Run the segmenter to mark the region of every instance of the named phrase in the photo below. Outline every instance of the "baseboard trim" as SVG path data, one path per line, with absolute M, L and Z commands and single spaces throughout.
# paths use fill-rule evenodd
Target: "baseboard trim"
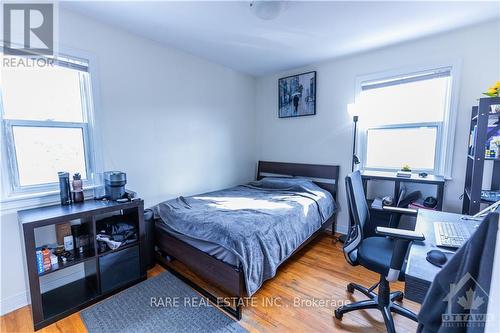
M 348 229 L 348 227 L 343 225 L 340 225 L 336 226 L 336 232 L 344 235 L 347 235 Z
M 2 316 L 8 313 L 23 307 L 29 304 L 28 299 L 28 291 L 24 291 L 17 294 L 9 296 L 0 300 L 0 315 Z

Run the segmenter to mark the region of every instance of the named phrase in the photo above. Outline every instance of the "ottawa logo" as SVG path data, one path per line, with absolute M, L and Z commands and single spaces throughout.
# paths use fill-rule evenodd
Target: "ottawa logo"
M 446 297 L 442 300 L 448 303 L 446 312 L 442 316 L 442 325 L 448 327 L 484 327 L 487 319 L 487 307 L 489 296 L 483 287 L 467 272 L 456 284 L 450 284 L 450 290 Z

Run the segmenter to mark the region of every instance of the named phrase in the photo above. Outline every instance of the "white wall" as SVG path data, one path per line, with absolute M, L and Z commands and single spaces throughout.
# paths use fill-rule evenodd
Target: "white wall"
M 251 77 L 142 38 L 136 37 L 61 9 L 59 20 L 61 51 L 71 50 L 72 55 L 90 55 L 94 83 L 98 83 L 95 110 L 97 123 L 100 130 L 105 169 L 124 170 L 128 177 L 128 188 L 135 190 L 144 198 L 146 206 L 183 194 L 197 193 L 222 188 L 253 179 L 255 172 L 254 103 L 255 99 L 255 79 Z M 5 313 L 26 304 L 27 288 L 23 245 L 15 210 L 1 212 L 0 232 L 1 240 L 1 291 L 0 314 Z
M 338 201 L 341 206 L 339 217 L 339 231 L 346 232 L 347 218 L 344 179 L 351 167 L 352 137 L 352 118 L 347 112 L 347 104 L 355 101 L 355 81 L 357 77 L 373 73 L 410 67 L 431 65 L 437 63 L 462 61 L 462 66 L 458 91 L 459 95 L 458 114 L 452 172 L 452 180 L 446 183 L 444 210 L 457 212 L 461 211 L 461 201 L 459 197 L 463 192 L 468 135 L 471 107 L 476 104 L 483 90 L 499 79 L 500 75 L 499 65 L 500 61 L 500 22 L 491 22 L 480 25 L 358 55 L 320 63 L 260 78 L 257 82 L 257 117 L 258 159 L 310 163 L 329 163 L 341 165 L 340 190 Z M 317 116 L 281 119 L 277 118 L 277 78 L 310 70 L 317 70 Z

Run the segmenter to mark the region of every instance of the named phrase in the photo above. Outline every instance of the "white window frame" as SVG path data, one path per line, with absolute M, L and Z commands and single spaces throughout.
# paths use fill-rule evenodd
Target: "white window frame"
M 2 162 L 0 167 L 8 172 L 2 172 L 1 179 L 1 210 L 14 209 L 56 202 L 59 190 L 58 183 L 54 183 L 24 186 L 19 185 L 19 178 L 12 127 L 19 126 L 73 128 L 81 128 L 82 130 L 86 169 L 86 180 L 84 180 L 84 188 L 89 189 L 99 184 L 94 184 L 94 175 L 102 171 L 102 158 L 96 149 L 99 145 L 94 114 L 94 103 L 97 91 L 96 86 L 92 84 L 95 79 L 95 73 L 91 71 L 90 64 L 92 60 L 90 54 L 85 57 L 68 56 L 59 54 L 56 58 L 65 63 L 64 67 L 81 68 L 79 64 L 83 63 L 87 65 L 86 71 L 89 75 L 80 75 L 80 85 L 82 101 L 82 122 L 47 121 L 29 120 L 13 120 L 4 118 L 4 114 L 2 92 L 0 88 L 0 135 L 4 143 L 1 148 Z
M 459 92 L 459 78 L 461 67 L 461 60 L 455 60 L 428 65 L 408 67 L 366 75 L 356 77 L 355 96 L 355 103 L 360 104 L 362 90 L 362 86 L 368 83 L 389 80 L 395 80 L 407 76 L 412 76 L 439 70 L 449 70 L 450 74 L 450 81 L 448 89 L 447 103 L 447 107 L 445 111 L 443 122 L 418 123 L 402 124 L 393 124 L 381 126 L 372 126 L 363 128 L 363 119 L 360 115 L 360 130 L 358 133 L 359 140 L 356 148 L 361 162 L 360 166 L 362 170 L 393 171 L 397 169 L 389 168 L 369 168 L 366 166 L 367 146 L 367 130 L 372 129 L 399 128 L 409 128 L 432 127 L 437 126 L 438 130 L 436 146 L 434 170 L 413 169 L 420 172 L 424 171 L 431 174 L 443 176 L 447 179 L 451 179 L 451 173 L 456 124 L 458 112 L 457 108 Z

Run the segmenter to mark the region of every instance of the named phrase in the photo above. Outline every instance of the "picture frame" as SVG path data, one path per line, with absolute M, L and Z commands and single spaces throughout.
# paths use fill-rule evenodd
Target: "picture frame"
M 311 116 L 316 114 L 316 71 L 312 71 L 280 78 L 278 80 L 278 118 L 290 118 L 306 116 Z

